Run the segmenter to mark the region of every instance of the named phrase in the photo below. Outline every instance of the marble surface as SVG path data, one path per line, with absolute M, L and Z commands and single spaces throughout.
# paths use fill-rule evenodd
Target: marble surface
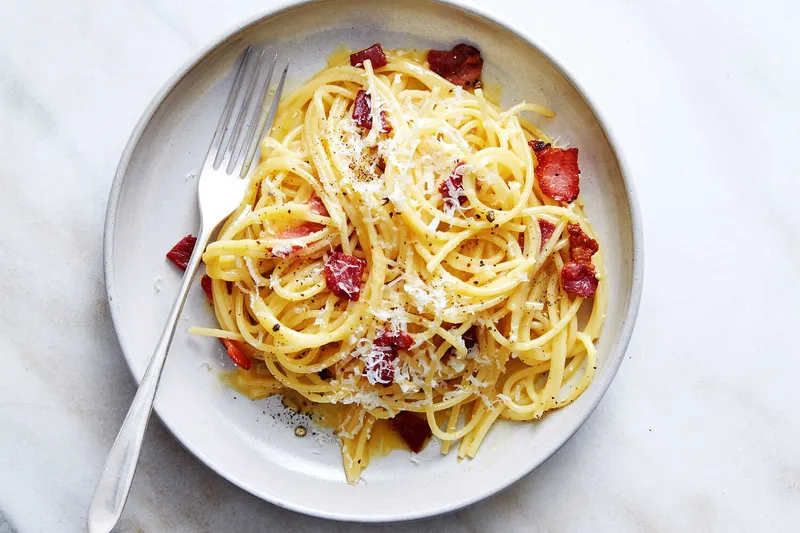
M 502 494 L 453 515 L 417 523 L 366 527 L 305 517 L 264 503 L 226 482 L 193 458 L 155 421 L 151 425 L 120 532 L 391 531 L 550 531 L 800 531 L 800 360 L 792 334 L 800 325 L 800 212 L 793 206 L 800 190 L 794 154 L 800 144 L 797 59 L 800 10 L 795 3 L 765 0 L 756 5 L 742 0 L 623 0 L 556 2 L 501 0 L 470 1 L 531 36 L 568 66 L 607 117 L 629 166 L 643 212 L 646 250 L 645 290 L 638 323 L 626 360 L 604 400 L 585 426 L 546 464 Z M 0 12 L 0 227 L 0 532 L 83 532 L 86 508 L 103 462 L 135 390 L 119 348 L 105 302 L 102 267 L 102 232 L 107 197 L 118 158 L 141 111 L 172 72 L 219 34 L 275 2 L 242 0 L 225 7 L 212 0 L 83 0 L 75 2 L 2 0 Z

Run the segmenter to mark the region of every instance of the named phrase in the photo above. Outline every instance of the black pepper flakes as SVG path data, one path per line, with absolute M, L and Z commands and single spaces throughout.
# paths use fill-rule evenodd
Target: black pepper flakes
M 276 332 L 280 330 L 280 324 L 276 323 L 272 328 L 273 332 Z
M 495 215 L 493 211 L 488 211 L 486 215 L 487 220 L 491 223 L 493 223 L 495 220 Z

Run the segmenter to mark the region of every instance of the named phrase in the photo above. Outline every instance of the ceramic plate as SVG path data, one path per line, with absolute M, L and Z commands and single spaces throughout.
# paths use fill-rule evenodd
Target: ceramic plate
M 630 337 L 640 295 L 642 263 L 641 236 L 630 184 L 625 180 L 618 157 L 597 114 L 564 71 L 535 45 L 483 15 L 452 4 L 420 0 L 389 2 L 331 0 L 297 5 L 263 16 L 225 36 L 178 73 L 155 98 L 137 126 L 123 154 L 112 189 L 106 223 L 105 268 L 109 305 L 122 348 L 135 379 L 141 379 L 179 285 L 181 274 L 165 258 L 165 253 L 184 235 L 197 232 L 196 171 L 201 165 L 232 80 L 231 66 L 246 45 L 257 44 L 292 60 L 288 89 L 299 84 L 326 66 L 326 57 L 340 44 L 356 50 L 380 41 L 385 47 L 448 48 L 465 39 L 477 45 L 485 58 L 484 81 L 503 85 L 503 106 L 525 100 L 541 103 L 558 112 L 557 119 L 537 121 L 548 133 L 581 150 L 582 191 L 587 213 L 603 244 L 610 283 L 610 304 L 604 333 L 598 345 L 599 367 L 593 384 L 575 403 L 532 424 L 499 423 L 492 428 L 475 459 L 458 462 L 454 453 L 442 457 L 436 444 L 428 447 L 415 465 L 407 452 L 398 451 L 373 461 L 356 487 L 346 484 L 337 443 L 324 431 L 312 428 L 306 438 L 295 437 L 294 426 L 308 423 L 287 415 L 277 398 L 253 403 L 220 383 L 220 371 L 232 366 L 217 340 L 189 336 L 188 326 L 215 324 L 198 284 L 189 298 L 164 371 L 155 407 L 160 418 L 185 447 L 226 479 L 266 501 L 300 512 L 333 519 L 363 521 L 394 521 L 421 518 L 455 510 L 499 491 L 537 467 L 560 447 L 588 417 L 614 377 Z

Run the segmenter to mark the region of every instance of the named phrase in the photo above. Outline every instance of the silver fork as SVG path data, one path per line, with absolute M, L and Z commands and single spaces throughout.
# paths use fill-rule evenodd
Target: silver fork
M 242 200 L 247 184 L 244 178 L 248 173 L 264 131 L 269 131 L 274 121 L 289 66 L 288 61 L 281 75 L 268 113 L 264 115 L 265 101 L 277 60 L 277 54 L 270 62 L 265 59 L 265 50 L 255 55 L 251 46 L 241 54 L 232 88 L 200 173 L 198 192 L 201 223 L 195 247 L 188 264 L 179 291 L 160 339 L 153 353 L 141 383 L 107 459 L 88 511 L 87 525 L 89 533 L 110 533 L 120 517 L 132 484 L 145 432 L 152 409 L 156 391 L 177 323 L 200 262 L 202 254 L 213 232 L 225 218 L 229 216 Z

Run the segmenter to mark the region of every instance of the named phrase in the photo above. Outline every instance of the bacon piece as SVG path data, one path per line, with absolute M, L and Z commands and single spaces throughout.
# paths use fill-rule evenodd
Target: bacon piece
M 352 118 L 358 126 L 370 130 L 372 127 L 371 102 L 371 97 L 363 90 L 359 90 L 354 101 Z M 391 125 L 388 123 L 385 111 L 380 111 L 381 121 L 381 132 L 388 133 L 392 131 Z
M 308 202 L 311 211 L 320 215 L 325 216 L 329 216 L 329 213 L 324 203 L 321 198 L 317 194 L 315 190 L 311 196 Z
M 281 240 L 298 238 L 307 236 L 318 231 L 321 231 L 325 226 L 319 223 L 307 221 L 296 226 L 275 234 L 275 239 Z M 320 197 L 314 191 L 308 202 L 311 211 L 324 216 L 329 216 L 329 213 Z M 287 257 L 301 248 L 301 246 L 292 246 L 288 251 L 284 250 L 275 251 L 273 248 L 273 254 L 279 257 Z
M 221 338 L 220 340 L 225 347 L 229 356 L 235 364 L 246 370 L 251 369 L 251 361 L 244 353 L 239 342 L 228 339 Z
M 563 149 L 554 148 L 549 144 L 538 140 L 528 142 L 536 154 L 538 164 L 535 171 L 536 176 L 543 194 L 554 200 L 567 203 L 574 201 L 580 193 L 580 186 L 578 159 L 578 148 Z
M 393 383 L 396 372 L 397 363 L 399 356 L 396 349 L 388 346 L 379 346 L 373 345 L 366 362 L 367 368 L 366 375 L 370 383 L 387 386 Z
M 480 51 L 474 47 L 463 43 L 457 45 L 450 50 L 430 50 L 426 56 L 431 70 L 456 85 L 467 87 L 477 87 L 480 79 L 483 63 Z
M 544 219 L 538 219 L 541 237 L 540 250 L 544 249 L 546 243 L 552 235 L 555 229 L 555 225 L 548 221 Z M 520 233 L 518 239 L 519 244 L 521 249 L 524 251 L 524 233 Z
M 185 271 L 196 243 L 196 238 L 191 235 L 187 235 L 176 244 L 165 256 L 175 265 Z
M 392 331 L 384 330 L 381 334 L 377 336 L 373 343 L 374 345 L 384 347 L 390 347 L 395 353 L 399 350 L 408 350 L 413 344 L 413 339 L 407 332 L 399 331 Z
M 555 225 L 545 219 L 538 219 L 541 236 L 540 252 L 544 248 L 546 243 L 552 235 L 555 229 Z
M 591 265 L 591 256 L 599 250 L 599 246 L 596 240 L 590 238 L 584 233 L 579 224 L 571 223 L 567 225 L 567 230 L 569 235 L 570 251 L 570 258 L 572 262 L 581 263 Z
M 461 338 L 462 338 L 465 347 L 468 351 L 478 345 L 478 333 L 477 326 L 473 325 L 465 331 Z M 454 347 L 450 347 L 445 353 L 441 361 L 443 364 L 447 364 L 450 358 L 457 355 L 457 351 Z
M 324 225 L 314 222 L 304 222 L 296 226 L 280 232 L 275 235 L 275 239 L 283 240 L 304 237 L 309 235 L 324 228 Z
M 397 433 L 413 452 L 419 453 L 424 447 L 432 433 L 428 421 L 413 413 L 405 411 L 401 411 L 394 418 L 390 419 L 390 428 Z
M 446 178 L 442 182 L 439 186 L 439 191 L 444 199 L 446 206 L 450 209 L 456 209 L 456 201 L 460 206 L 466 202 L 467 198 L 464 192 L 463 183 L 464 163 L 459 161 L 454 168 L 451 174 Z
M 367 265 L 365 260 L 354 256 L 345 254 L 341 252 L 333 252 L 324 266 L 324 272 L 327 288 L 337 296 L 347 298 L 352 301 L 356 301 L 359 299 L 362 282 L 362 276 Z
M 368 48 L 354 53 L 350 55 L 350 64 L 354 67 L 363 67 L 363 65 L 366 60 L 370 60 L 373 69 L 381 68 L 387 64 L 387 60 L 380 43 L 376 43 Z
M 413 344 L 413 339 L 407 332 L 384 330 L 377 335 L 373 342 L 373 348 L 369 355 L 367 362 L 368 369 L 367 376 L 370 382 L 374 384 L 379 383 L 386 386 L 393 382 L 396 371 L 397 363 L 399 356 L 399 350 L 408 350 Z
M 462 335 L 462 339 L 464 343 L 466 349 L 469 350 L 478 344 L 478 334 L 477 327 L 473 325 Z
M 591 256 L 599 250 L 598 242 L 584 233 L 579 224 L 569 223 L 567 227 L 570 245 L 570 261 L 563 265 L 561 272 L 561 286 L 568 293 L 583 297 L 590 297 L 595 294 L 598 284 L 595 274 L 595 268 L 591 261 Z
M 210 304 L 213 304 L 212 280 L 209 276 L 204 274 L 201 278 L 201 286 L 206 295 L 208 300 Z
M 541 152 L 552 146 L 550 144 L 538 139 L 534 140 L 528 142 L 529 146 L 533 149 L 538 158 Z
M 594 295 L 598 285 L 598 281 L 595 276 L 595 271 L 593 266 L 588 265 L 571 261 L 563 265 L 561 272 L 561 284 L 563 289 L 568 293 L 587 298 Z
M 245 355 L 240 343 L 230 339 L 219 338 L 233 362 L 245 370 L 250 369 L 251 365 L 251 360 Z M 205 293 L 210 304 L 213 304 L 212 279 L 207 275 L 203 275 L 201 278 L 201 286 Z
M 280 240 L 284 240 L 304 237 L 321 230 L 326 226 L 318 223 L 306 221 L 297 226 L 288 229 L 280 232 L 275 235 L 275 239 Z M 286 257 L 301 249 L 301 246 L 293 246 L 287 250 L 275 250 L 273 247 L 272 254 L 278 257 Z
M 359 90 L 354 101 L 352 117 L 356 124 L 360 127 L 368 129 L 371 129 L 372 125 L 371 106 L 371 97 L 363 90 Z

